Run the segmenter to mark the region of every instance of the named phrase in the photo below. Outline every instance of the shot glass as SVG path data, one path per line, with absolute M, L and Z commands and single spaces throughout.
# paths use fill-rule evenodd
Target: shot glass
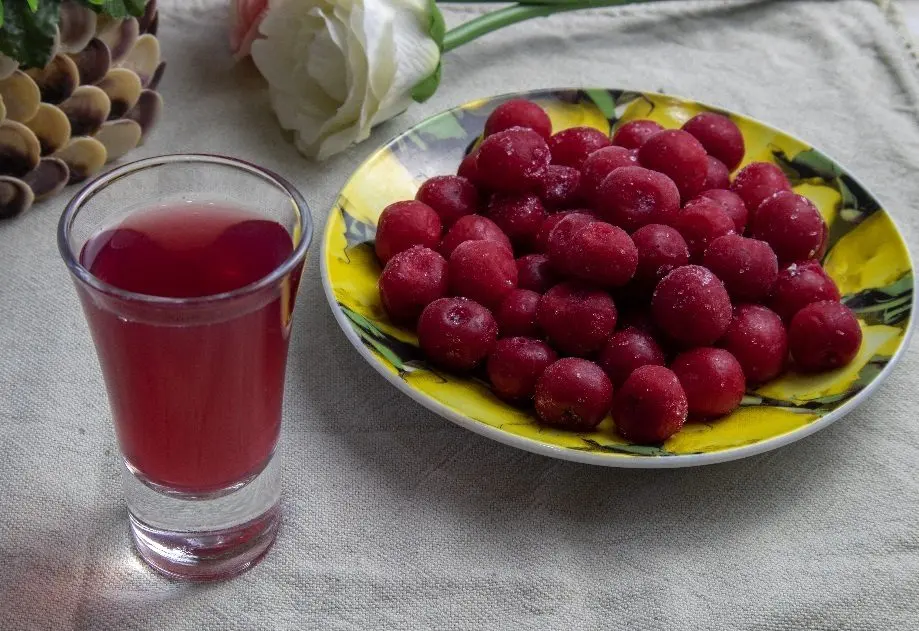
M 212 580 L 236 575 L 256 563 L 272 545 L 280 523 L 280 471 L 275 452 L 280 434 L 283 395 L 292 311 L 313 230 L 308 206 L 296 189 L 281 177 L 249 163 L 221 156 L 188 154 L 157 157 L 126 164 L 88 183 L 68 204 L 59 223 L 59 250 L 72 276 L 97 351 L 123 462 L 123 481 L 131 534 L 138 553 L 153 568 L 174 578 Z

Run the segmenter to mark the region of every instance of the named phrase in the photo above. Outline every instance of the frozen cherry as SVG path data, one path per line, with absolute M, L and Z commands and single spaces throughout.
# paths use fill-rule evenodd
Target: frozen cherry
M 557 272 L 564 274 L 571 274 L 571 243 L 574 236 L 582 228 L 596 221 L 592 216 L 582 213 L 577 212 L 568 214 L 552 227 L 547 237 L 547 246 L 545 252 L 548 256 L 553 267 Z M 540 243 L 540 237 L 536 241 Z
M 586 431 L 595 428 L 609 412 L 613 398 L 613 387 L 605 373 L 594 363 L 583 359 L 573 358 L 563 358 L 550 365 L 538 379 L 535 390 L 535 409 L 540 420 L 547 425 L 575 431 Z
M 478 169 L 477 164 L 478 150 L 476 149 L 465 156 L 458 167 L 457 175 L 466 179 L 476 186 L 481 186 L 482 184 L 478 177 Z
M 819 211 L 808 198 L 789 191 L 779 191 L 762 202 L 753 215 L 751 223 L 751 236 L 766 242 L 772 247 L 780 262 L 787 263 L 815 258 L 824 242 L 825 223 Z
M 571 208 L 579 204 L 581 199 L 581 173 L 576 169 L 570 167 L 558 165 L 550 165 L 545 176 L 542 181 L 539 190 L 540 196 L 546 206 L 553 209 Z
M 548 251 L 548 246 L 549 236 L 556 225 L 562 221 L 569 213 L 561 213 L 550 214 L 543 222 L 538 233 L 534 246 L 535 252 L 544 253 Z
M 679 380 L 687 398 L 689 414 L 698 418 L 710 418 L 723 416 L 732 412 L 739 406 L 745 391 L 745 377 L 740 363 L 731 353 L 724 349 L 708 347 L 701 347 L 684 352 L 675 358 L 670 367 Z
M 645 365 L 634 370 L 616 394 L 613 410 L 613 417 L 617 429 L 622 436 L 631 442 L 643 444 L 661 443 L 681 429 L 685 423 L 688 413 L 688 405 L 686 396 L 678 379 L 672 371 L 662 366 L 652 365 Z
M 695 137 L 682 130 L 664 130 L 649 138 L 639 149 L 639 160 L 643 167 L 666 174 L 676 185 L 683 200 L 691 199 L 703 190 L 708 168 L 707 152 Z
M 489 202 L 487 214 L 507 236 L 516 248 L 526 250 L 531 249 L 535 242 L 539 231 L 547 214 L 540 200 L 536 195 L 528 194 L 523 195 L 501 194 L 494 194 Z
M 375 251 L 380 261 L 385 264 L 395 255 L 416 245 L 437 249 L 441 237 L 442 223 L 436 212 L 426 204 L 416 201 L 401 201 L 388 205 L 380 215 L 377 227 L 375 241 Z
M 521 401 L 531 398 L 534 394 L 537 381 L 549 366 L 556 361 L 557 355 L 545 342 L 525 337 L 509 337 L 498 341 L 487 362 L 487 373 L 494 392 L 501 398 L 511 401 Z
M 448 290 L 448 264 L 441 255 L 431 249 L 420 246 L 415 246 L 393 256 L 385 266 L 378 281 L 378 285 L 382 304 L 393 321 L 413 323 L 427 304 L 446 295 Z
M 643 365 L 665 365 L 665 355 L 651 334 L 638 328 L 630 327 L 616 332 L 609 338 L 599 356 L 597 362 L 606 373 L 616 387 L 621 386 L 634 370 Z
M 450 289 L 453 294 L 470 298 L 490 308 L 497 307 L 508 293 L 517 286 L 517 271 L 515 259 L 502 245 L 489 241 L 465 241 L 454 250 L 449 259 L 449 277 Z
M 708 155 L 708 164 L 706 178 L 702 188 L 703 191 L 708 190 L 725 190 L 729 188 L 730 184 L 730 175 L 726 166 L 716 158 Z
M 484 139 L 478 150 L 476 179 L 485 187 L 493 191 L 511 193 L 524 193 L 536 190 L 546 173 L 551 157 L 546 140 L 533 130 L 521 128 L 512 128 L 489 135 Z
M 704 265 L 716 275 L 724 284 L 733 301 L 746 302 L 759 302 L 768 297 L 777 278 L 778 272 L 778 264 L 775 254 L 766 242 L 733 234 L 728 234 L 712 241 L 706 250 L 704 256 Z
M 494 314 L 502 337 L 522 336 L 537 337 L 539 331 L 537 323 L 537 309 L 540 299 L 540 294 L 529 290 L 515 289 L 507 294 Z
M 467 215 L 459 219 L 447 232 L 440 247 L 441 254 L 448 259 L 457 246 L 466 241 L 490 241 L 503 246 L 509 253 L 513 249 L 509 239 L 499 227 L 490 219 L 477 215 Z
M 568 355 L 585 356 L 598 351 L 615 328 L 617 313 L 615 305 L 607 293 L 576 283 L 567 282 L 555 286 L 541 297 L 537 315 L 538 324 L 553 346 L 562 353 Z
M 708 245 L 716 239 L 720 237 L 734 232 L 735 224 L 718 203 L 705 197 L 697 197 L 686 204 L 684 208 L 677 214 L 672 223 L 673 227 L 677 229 L 686 241 L 692 260 L 700 262 Z
M 693 117 L 683 125 L 682 129 L 694 136 L 711 156 L 717 159 L 726 166 L 729 171 L 733 171 L 742 161 L 745 150 L 744 139 L 737 125 L 728 117 L 712 112 L 704 112 Z
M 653 288 L 665 276 L 673 269 L 689 264 L 689 252 L 686 242 L 677 230 L 671 227 L 659 224 L 649 224 L 639 229 L 632 234 L 632 239 L 638 251 L 638 263 L 635 275 L 636 281 L 645 286 Z
M 552 126 L 550 118 L 540 106 L 533 102 L 523 99 L 513 99 L 502 104 L 495 109 L 487 119 L 484 130 L 485 137 L 514 127 L 520 127 L 530 129 L 538 133 L 544 138 L 548 140 L 552 133 Z
M 748 383 L 755 384 L 766 382 L 780 375 L 784 369 L 788 352 L 788 342 L 785 328 L 779 316 L 769 309 L 759 305 L 738 305 L 734 310 L 732 321 L 727 331 L 718 344 L 731 353 L 740 364 Z
M 613 135 L 612 140 L 613 145 L 620 146 L 629 149 L 638 149 L 651 137 L 664 129 L 661 125 L 654 121 L 648 120 L 635 120 L 626 123 L 619 127 Z
M 416 200 L 428 205 L 438 214 L 444 227 L 449 228 L 460 218 L 466 215 L 474 214 L 478 211 L 479 197 L 477 189 L 468 179 L 458 176 L 445 175 L 433 177 L 424 182 L 416 193 Z
M 793 317 L 788 331 L 789 347 L 796 366 L 804 372 L 817 372 L 831 370 L 847 365 L 857 354 L 861 345 L 862 333 L 856 317 L 848 307 L 836 301 L 823 301 L 810 304 L 803 308 Z
M 705 346 L 712 344 L 724 334 L 731 321 L 732 309 L 729 297 L 721 281 L 710 271 L 698 265 L 687 265 L 673 270 L 659 283 L 652 296 L 652 313 L 656 324 L 673 339 L 688 345 Z
M 724 211 L 732 220 L 735 226 L 735 231 L 739 234 L 743 233 L 747 223 L 748 217 L 748 211 L 742 199 L 735 193 L 729 190 L 717 189 L 703 191 L 699 196 L 707 198 L 718 203 Z
M 784 190 L 791 190 L 790 182 L 780 168 L 771 163 L 759 162 L 753 162 L 744 167 L 736 176 L 731 186 L 731 190 L 741 198 L 750 213 L 755 213 L 760 204 L 767 198 L 777 192 Z
M 592 127 L 573 127 L 555 133 L 549 140 L 549 145 L 552 157 L 552 163 L 570 167 L 580 170 L 588 156 L 595 151 L 611 144 L 607 135 Z
M 634 243 L 625 231 L 618 227 L 602 222 L 592 222 L 584 226 L 573 235 L 570 241 L 570 251 L 563 265 L 572 275 L 593 285 L 609 288 L 621 286 L 628 282 L 634 275 L 638 261 L 638 253 Z
M 638 166 L 619 167 L 611 172 L 602 182 L 595 198 L 595 206 L 603 219 L 628 231 L 632 232 L 645 225 L 653 223 L 669 224 L 679 211 L 680 195 L 676 185 L 667 175 Z
M 490 311 L 475 301 L 461 297 L 440 298 L 425 307 L 418 321 L 417 332 L 420 347 L 432 362 L 447 369 L 461 371 L 471 370 L 486 358 L 495 346 L 498 330 L 497 325 Z
M 557 282 L 549 261 L 548 256 L 541 254 L 532 254 L 517 259 L 518 283 L 518 288 L 534 291 L 538 293 L 544 293 Z
M 599 149 L 590 154 L 583 164 L 581 171 L 581 187 L 584 198 L 591 203 L 595 203 L 600 186 L 605 178 L 613 171 L 618 168 L 628 166 L 638 166 L 637 156 L 631 151 L 622 147 L 610 146 Z
M 784 321 L 788 322 L 801 309 L 810 303 L 828 300 L 839 300 L 840 294 L 834 282 L 817 261 L 804 261 L 790 264 L 780 270 L 773 288 L 772 295 L 769 305 Z

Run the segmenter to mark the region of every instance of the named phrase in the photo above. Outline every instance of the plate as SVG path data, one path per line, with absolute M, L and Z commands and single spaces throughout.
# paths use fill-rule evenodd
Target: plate
M 736 459 L 768 451 L 812 434 L 849 413 L 878 387 L 907 346 L 914 303 L 913 266 L 900 232 L 876 198 L 836 162 L 804 142 L 756 120 L 679 97 L 611 89 L 563 89 L 511 94 L 471 102 L 427 119 L 389 142 L 358 168 L 342 190 L 330 214 L 321 247 L 322 280 L 330 306 L 345 335 L 369 363 L 399 390 L 437 414 L 470 430 L 509 445 L 553 457 L 604 466 L 657 468 L 690 466 Z M 789 374 L 746 393 L 740 408 L 727 417 L 704 423 L 688 423 L 682 430 L 660 445 L 633 445 L 619 436 L 610 417 L 591 432 L 577 433 L 541 427 L 530 413 L 497 400 L 484 380 L 447 374 L 428 365 L 420 352 L 413 331 L 393 325 L 387 318 L 379 300 L 377 281 L 381 268 L 373 253 L 375 226 L 381 210 L 394 201 L 413 198 L 420 183 L 430 176 L 454 173 L 462 157 L 476 144 L 489 114 L 500 104 L 512 98 L 529 98 L 547 109 L 555 131 L 584 124 L 609 133 L 628 120 L 647 118 L 674 129 L 699 112 L 714 111 L 730 116 L 742 130 L 747 150 L 742 166 L 755 160 L 776 163 L 789 175 L 795 190 L 815 202 L 830 227 L 829 246 L 823 263 L 843 293 L 843 301 L 856 312 L 863 330 L 863 342 L 858 356 L 845 368 L 818 375 Z

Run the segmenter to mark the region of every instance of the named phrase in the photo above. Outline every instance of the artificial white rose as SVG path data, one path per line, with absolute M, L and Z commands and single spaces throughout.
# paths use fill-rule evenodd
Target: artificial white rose
M 412 103 L 412 88 L 436 72 L 440 59 L 440 48 L 431 35 L 431 10 L 426 0 L 291 0 L 270 3 L 271 7 L 260 26 L 262 37 L 252 44 L 252 58 L 269 85 L 270 100 L 282 127 L 295 132 L 297 148 L 306 155 L 322 160 L 368 137 L 373 126 L 402 112 Z

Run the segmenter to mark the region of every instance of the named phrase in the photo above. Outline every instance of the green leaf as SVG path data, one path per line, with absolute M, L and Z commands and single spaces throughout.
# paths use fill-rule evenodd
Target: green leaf
M 0 3 L 0 27 L 2 27 L 4 20 L 4 10 L 3 5 L 1 0 Z
M 427 0 L 427 5 L 429 16 L 428 32 L 442 54 L 444 48 L 444 40 L 446 33 L 446 26 L 444 18 L 435 0 Z M 439 86 L 442 75 L 442 61 L 438 60 L 437 66 L 433 72 L 413 87 L 411 94 L 413 100 L 419 103 L 426 101 L 434 94 Z
M 608 90 L 596 89 L 586 89 L 585 92 L 588 96 L 608 120 L 613 121 L 617 118 L 616 113 L 616 103 L 613 95 Z
M 411 93 L 412 99 L 417 102 L 421 103 L 429 99 L 436 91 L 440 84 L 442 73 L 442 62 L 438 60 L 438 64 L 434 72 L 414 86 Z
M 620 445 L 616 444 L 601 444 L 594 440 L 586 438 L 581 439 L 593 450 L 644 456 L 658 456 L 662 457 L 674 455 L 672 453 L 658 446 L 625 444 Z
M 104 14 L 117 19 L 125 18 L 130 16 L 139 17 L 143 15 L 146 6 L 147 0 L 75 0 L 80 4 L 100 13 Z
M 44 67 L 50 59 L 60 12 L 61 0 L 43 0 L 33 12 L 28 4 L 23 2 L 5 3 L 3 13 L 3 22 L 0 28 L 0 52 L 28 67 Z
M 430 16 L 429 29 L 429 33 L 438 46 L 441 51 L 443 51 L 443 45 L 446 32 L 446 26 L 444 18 L 435 0 L 428 0 L 428 9 Z

